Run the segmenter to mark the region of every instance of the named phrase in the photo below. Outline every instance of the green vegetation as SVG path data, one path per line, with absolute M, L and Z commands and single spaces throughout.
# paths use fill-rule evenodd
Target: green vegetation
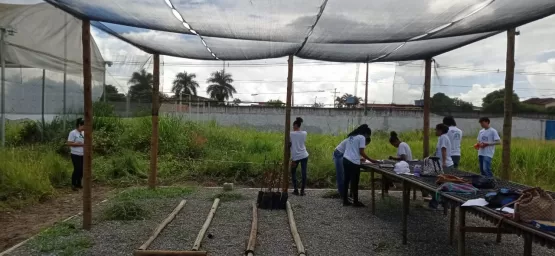
M 91 239 L 87 236 L 85 232 L 77 228 L 74 224 L 66 222 L 62 222 L 42 231 L 39 235 L 32 240 L 30 244 L 32 248 L 44 254 L 53 255 L 69 256 L 70 255 L 83 255 L 85 250 L 93 245 Z
M 212 200 L 218 198 L 223 202 L 228 202 L 233 201 L 240 200 L 244 199 L 244 196 L 242 194 L 235 192 L 222 192 L 213 196 Z
M 140 204 L 133 200 L 124 200 L 122 201 L 116 201 L 112 202 L 109 206 L 103 209 L 102 216 L 104 220 L 143 220 L 149 218 L 150 212 L 140 205 Z
M 282 157 L 282 134 L 278 132 L 262 132 L 235 127 L 222 127 L 213 123 L 199 124 L 173 117 L 160 117 L 160 139 L 158 175 L 160 185 L 183 184 L 187 182 L 231 182 L 255 187 L 260 185 L 261 174 Z M 16 207 L 20 204 L 40 200 L 52 195 L 56 187 L 68 185 L 72 168 L 64 142 L 68 132 L 61 129 L 58 123 L 45 125 L 59 128 L 41 136 L 46 143 L 30 141 L 26 142 L 24 138 L 32 123 L 8 125 L 10 146 L 0 153 L 0 207 Z M 93 178 L 95 182 L 117 186 L 145 185 L 147 181 L 151 131 L 151 117 L 140 117 L 126 119 L 111 117 L 109 108 L 102 108 L 106 117 L 95 117 L 93 125 L 94 133 Z M 514 139 L 512 145 L 512 179 L 518 182 L 542 187 L 551 190 L 555 189 L 555 173 L 549 171 L 555 167 L 555 142 L 520 139 Z M 335 146 L 345 137 L 310 133 L 308 137 L 307 148 L 310 154 L 308 171 L 309 187 L 335 187 L 335 171 L 331 156 Z M 366 153 L 373 158 L 385 159 L 397 150 L 389 144 L 387 133 L 376 131 Z M 470 136 L 463 139 L 461 166 L 464 170 L 478 172 L 477 154 L 473 147 L 476 131 L 464 131 Z M 405 132 L 398 136 L 412 147 L 414 157 L 422 157 L 422 135 L 418 132 Z M 493 169 L 496 174 L 500 173 L 501 146 L 499 146 L 493 162 Z M 363 184 L 368 182 L 368 174 L 363 174 Z M 190 189 L 179 190 L 174 193 L 189 193 Z M 138 196 L 144 192 L 131 190 Z M 431 147 L 435 146 L 435 137 L 432 138 Z

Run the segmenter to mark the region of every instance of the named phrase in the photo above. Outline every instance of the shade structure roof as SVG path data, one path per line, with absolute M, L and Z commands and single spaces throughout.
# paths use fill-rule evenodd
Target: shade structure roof
M 555 14 L 555 0 L 332 0 L 117 0 L 45 0 L 50 3 L 78 17 L 92 20 L 95 26 L 148 52 L 193 59 L 248 60 L 272 58 L 294 55 L 303 58 L 326 61 L 349 62 L 370 62 L 407 61 L 428 58 L 488 37 L 514 27 Z

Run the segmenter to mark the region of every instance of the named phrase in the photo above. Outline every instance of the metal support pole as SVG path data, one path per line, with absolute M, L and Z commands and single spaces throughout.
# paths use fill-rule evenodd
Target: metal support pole
M 180 92 L 179 99 L 179 111 L 181 114 L 182 110 L 182 92 Z
M 466 216 L 466 211 L 465 207 L 460 206 L 462 207 L 459 207 L 459 226 L 458 245 L 458 255 L 461 256 L 465 256 L 465 231 L 466 221 L 465 214 Z
M 46 73 L 45 69 L 43 69 L 42 76 L 41 96 L 41 122 L 42 128 L 41 137 L 41 141 L 44 141 L 45 123 L 45 116 L 44 118 L 45 112 L 45 77 Z
M 106 103 L 106 97 L 107 99 L 106 92 L 106 64 L 108 63 L 104 62 L 104 65 L 103 80 L 102 92 L 103 98 L 103 102 Z
M 293 55 L 289 55 L 288 62 L 287 92 L 286 97 L 285 121 L 284 126 L 284 145 L 283 152 L 284 156 L 283 161 L 283 183 L 282 192 L 287 192 L 289 185 L 289 172 L 290 164 L 289 165 L 290 158 L 290 133 L 291 111 L 292 99 L 293 77 Z
M 454 238 L 455 224 L 456 206 L 453 202 L 450 206 L 450 220 L 449 239 L 449 244 L 452 245 L 453 243 Z
M 157 167 L 158 146 L 158 142 L 159 110 L 159 96 L 160 74 L 160 54 L 154 54 L 153 57 L 154 62 L 153 65 L 153 78 L 152 101 L 152 126 L 151 147 L 150 168 L 149 177 L 148 181 L 150 189 L 156 189 Z
M 5 132 L 6 128 L 5 105 L 6 98 L 5 95 L 5 64 L 6 46 L 5 41 L 6 33 L 6 29 L 0 27 L 0 54 L 1 76 L 1 80 L 0 99 L 1 103 L 0 110 L 1 114 L 0 123 L 0 133 L 1 147 L 5 147 Z
M 430 110 L 431 100 L 430 96 L 431 84 L 431 71 L 432 59 L 430 58 L 425 60 L 425 70 L 424 93 L 424 114 L 423 123 L 424 121 L 423 128 L 423 158 L 428 157 L 429 155 L 429 143 L 430 121 Z
M 375 173 L 372 169 L 370 172 L 371 186 L 371 210 L 373 215 L 375 215 Z
M 63 103 L 62 112 L 63 130 L 66 131 L 66 125 L 67 121 L 66 112 L 67 106 L 66 101 L 67 99 L 66 95 L 67 91 L 67 39 L 68 37 L 67 32 L 68 14 L 66 13 L 64 14 L 65 22 L 66 26 L 64 26 L 64 64 L 63 85 L 63 94 L 62 105 Z
M 515 62 L 514 58 L 515 46 L 515 36 L 516 32 L 514 27 L 507 31 L 507 44 L 506 67 L 505 87 L 504 104 L 504 120 L 503 125 L 502 148 L 502 161 L 501 178 L 505 180 L 510 180 L 511 175 L 510 164 L 510 160 L 511 138 L 512 134 L 513 90 L 514 74 Z
M 366 66 L 366 76 L 365 93 L 364 111 L 364 116 L 367 116 L 368 112 L 368 92 L 369 74 L 369 64 L 367 61 Z
M 532 235 L 528 234 L 525 234 L 524 237 L 524 251 L 523 255 L 526 256 L 532 256 Z
M 126 117 L 130 117 L 130 105 L 131 97 L 129 92 L 127 93 L 126 102 Z
M 91 45 L 90 24 L 90 20 L 82 20 L 82 37 L 83 59 L 83 72 L 84 94 L 84 114 L 85 121 L 84 134 L 85 136 L 84 151 L 83 182 L 83 228 L 86 230 L 90 230 L 92 222 L 91 184 L 92 176 L 92 145 L 93 135 L 92 124 L 93 120 L 92 97 L 92 80 L 91 57 Z
M 402 244 L 405 245 L 407 244 L 407 221 L 408 223 L 407 217 L 409 212 L 410 198 L 410 187 L 409 183 L 405 180 L 403 180 L 402 184 L 403 188 L 402 199 Z

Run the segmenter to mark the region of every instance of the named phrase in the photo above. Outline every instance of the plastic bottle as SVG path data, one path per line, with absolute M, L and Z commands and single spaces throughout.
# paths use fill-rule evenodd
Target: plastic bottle
M 415 165 L 413 172 L 414 176 L 419 177 L 420 177 L 421 170 L 421 166 L 419 165 Z

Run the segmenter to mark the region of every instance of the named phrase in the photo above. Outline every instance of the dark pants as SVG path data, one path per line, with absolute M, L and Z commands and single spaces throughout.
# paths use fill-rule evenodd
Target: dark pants
M 451 156 L 452 159 L 454 164 L 453 167 L 453 168 L 458 169 L 460 161 L 461 156 Z
M 77 187 L 81 187 L 81 183 L 83 175 L 83 156 L 82 156 L 71 154 L 71 157 L 74 169 L 72 175 L 72 186 Z
M 307 166 L 308 158 L 305 158 L 300 160 L 294 161 L 293 160 L 294 164 L 291 168 L 291 176 L 294 190 L 297 190 L 297 179 L 296 175 L 297 167 L 300 163 L 301 167 L 301 190 L 304 191 L 306 185 L 307 179 Z
M 353 202 L 359 202 L 358 197 L 358 189 L 360 178 L 360 165 L 355 164 L 345 158 L 343 159 L 344 173 L 344 183 L 342 196 L 345 203 L 348 203 L 348 194 L 349 184 L 350 182 L 351 193 L 353 198 Z

